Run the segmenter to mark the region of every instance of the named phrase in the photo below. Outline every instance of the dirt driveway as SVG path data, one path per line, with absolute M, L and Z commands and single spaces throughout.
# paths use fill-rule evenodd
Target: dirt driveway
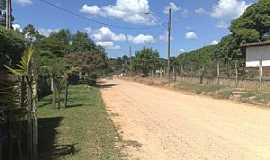
M 130 144 L 124 149 L 130 160 L 270 160 L 270 109 L 260 108 L 254 106 L 243 104 L 238 104 L 233 102 L 221 100 L 216 100 L 211 98 L 194 95 L 187 95 L 182 93 L 121 80 L 107 80 L 102 90 L 102 96 L 109 110 L 112 114 L 112 118 L 115 124 L 120 127 L 120 132 L 124 139 Z

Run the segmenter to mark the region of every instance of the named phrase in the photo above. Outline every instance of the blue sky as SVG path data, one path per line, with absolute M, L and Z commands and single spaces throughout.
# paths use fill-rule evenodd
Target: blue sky
M 75 0 L 45 0 L 53 3 L 58 6 L 72 11 L 77 14 L 113 25 L 111 26 L 97 24 L 89 20 L 79 18 L 52 7 L 38 0 L 13 0 L 13 13 L 15 17 L 15 27 L 23 27 L 31 22 L 42 34 L 47 35 L 52 31 L 56 31 L 62 28 L 69 29 L 73 32 L 78 30 L 88 32 L 89 35 L 97 44 L 105 46 L 110 57 L 117 57 L 128 53 L 128 46 L 131 45 L 133 52 L 146 46 L 155 48 L 159 51 L 162 57 L 166 57 L 167 51 L 167 45 L 166 30 L 168 18 L 167 8 L 171 7 L 173 11 L 172 51 L 173 56 L 177 55 L 182 52 L 192 50 L 210 44 L 218 42 L 223 36 L 229 33 L 228 26 L 231 20 L 240 16 L 248 6 L 256 0 Z

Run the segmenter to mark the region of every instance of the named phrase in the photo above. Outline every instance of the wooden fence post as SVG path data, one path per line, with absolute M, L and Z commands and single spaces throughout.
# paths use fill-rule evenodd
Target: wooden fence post
M 220 83 L 220 64 L 218 60 L 217 63 L 217 78 L 216 76 L 217 80 L 217 85 L 221 84 Z
M 173 77 L 174 82 L 176 82 L 176 76 L 175 67 L 173 65 L 173 75 L 174 79 Z
M 239 62 L 235 61 L 235 86 L 237 89 L 238 85 L 238 63 Z
M 33 64 L 32 71 L 32 102 L 32 115 L 33 131 L 33 158 L 34 160 L 38 160 L 38 126 L 37 111 L 38 95 L 37 93 L 38 73 L 36 65 L 34 62 L 34 60 L 32 60 L 32 66 Z
M 203 84 L 204 77 L 205 71 L 205 66 L 203 65 L 201 69 L 200 78 L 200 84 Z
M 181 67 L 180 70 L 180 75 L 182 80 L 184 80 L 184 70 L 183 65 L 179 66 Z
M 261 56 L 259 66 L 259 81 L 260 85 L 259 83 L 260 89 L 261 91 L 262 89 L 262 83 L 263 79 L 262 81 L 263 75 L 263 68 L 262 63 L 263 59 Z

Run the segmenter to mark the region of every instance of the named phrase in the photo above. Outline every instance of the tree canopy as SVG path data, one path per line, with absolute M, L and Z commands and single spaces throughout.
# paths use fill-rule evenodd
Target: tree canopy
M 131 63 L 132 69 L 133 71 L 143 73 L 145 75 L 149 74 L 151 71 L 157 69 L 157 68 L 160 64 L 159 53 L 157 50 L 153 50 L 152 48 L 145 48 L 140 51 L 137 51 L 135 56 Z
M 229 35 L 223 37 L 220 42 L 216 45 L 212 46 L 208 46 L 189 52 L 182 54 L 178 57 L 178 62 L 187 65 L 187 63 L 191 64 L 192 63 L 196 64 L 197 68 L 206 62 L 209 62 L 215 60 L 221 61 L 225 63 L 233 60 L 237 60 L 244 61 L 244 56 L 241 50 L 241 44 L 255 42 L 266 41 L 270 40 L 270 0 L 259 0 L 259 1 L 248 7 L 244 13 L 238 18 L 232 21 L 231 25 L 229 28 L 231 32 Z

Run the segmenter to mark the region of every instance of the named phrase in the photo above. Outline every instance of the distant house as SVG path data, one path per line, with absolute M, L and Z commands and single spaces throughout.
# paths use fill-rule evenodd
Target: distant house
M 246 67 L 258 67 L 260 66 L 260 62 L 262 59 L 262 66 L 265 67 L 270 67 L 270 42 L 260 42 L 256 43 L 250 43 L 242 45 L 245 51 L 246 63 L 245 61 Z
M 259 42 L 255 43 L 249 43 L 242 45 L 242 49 L 244 50 L 245 56 L 245 66 L 251 70 L 255 68 L 259 68 L 260 67 L 260 63 L 262 63 L 262 67 L 263 69 L 264 75 L 269 76 L 270 76 L 270 42 Z

